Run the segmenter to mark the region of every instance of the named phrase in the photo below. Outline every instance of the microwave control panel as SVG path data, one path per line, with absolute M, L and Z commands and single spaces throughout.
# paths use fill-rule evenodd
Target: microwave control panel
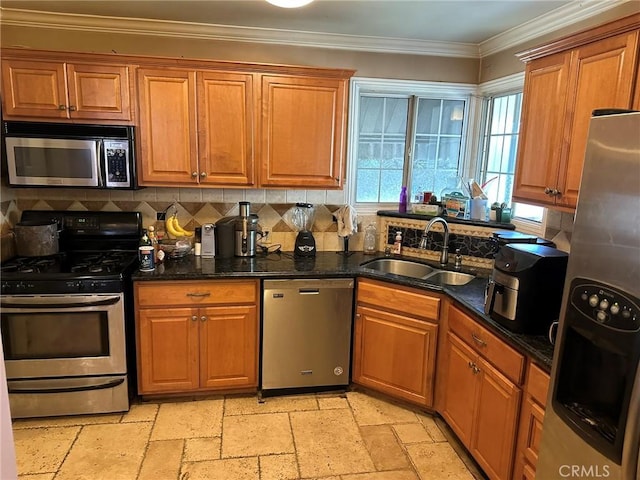
M 131 183 L 129 175 L 129 143 L 126 141 L 108 140 L 104 140 L 105 164 L 106 173 L 105 180 L 107 187 L 131 187 Z

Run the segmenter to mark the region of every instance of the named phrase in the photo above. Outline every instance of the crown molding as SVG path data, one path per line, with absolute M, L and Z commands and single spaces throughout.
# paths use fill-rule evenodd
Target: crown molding
M 631 0 L 587 0 L 573 2 L 495 36 L 479 44 L 479 54 L 481 58 L 491 55 L 539 37 L 566 27 L 626 3 Z
M 4 8 L 0 8 L 0 25 L 111 33 L 159 36 L 273 44 L 370 52 L 472 58 L 479 58 L 478 47 L 474 44 L 416 40 L 408 39 L 321 33 L 290 30 L 208 24 L 132 18 L 57 13 Z
M 131 18 L 59 13 L 6 8 L 0 7 L 0 25 L 136 35 L 142 35 L 271 44 L 381 53 L 406 54 L 460 58 L 481 58 L 499 52 L 588 18 L 632 0 L 586 0 L 576 1 L 495 36 L 479 44 L 430 41 L 409 39 L 351 35 L 262 28 Z

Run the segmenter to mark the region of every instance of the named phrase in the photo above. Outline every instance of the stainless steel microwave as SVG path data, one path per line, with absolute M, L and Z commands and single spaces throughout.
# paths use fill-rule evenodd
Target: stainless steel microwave
M 137 188 L 135 162 L 134 128 L 130 126 L 115 126 L 18 122 L 3 122 L 3 129 L 9 184 L 13 186 L 48 187 L 76 187 L 133 189 Z

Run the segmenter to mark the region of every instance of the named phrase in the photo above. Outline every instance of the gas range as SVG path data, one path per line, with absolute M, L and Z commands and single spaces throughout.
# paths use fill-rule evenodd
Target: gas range
M 104 293 L 123 292 L 131 272 L 137 267 L 137 247 L 141 231 L 141 220 L 139 212 L 86 212 L 64 211 L 23 211 L 22 221 L 56 221 L 60 230 L 60 254 L 42 257 L 30 257 L 18 256 L 0 264 L 1 290 L 2 295 L 24 295 L 94 293 Z
M 137 266 L 137 251 L 141 230 L 141 214 L 133 212 L 23 211 L 21 222 L 57 222 L 59 234 L 59 254 L 40 257 L 16 257 L 0 264 L 1 286 L 0 307 L 0 325 L 11 413 L 14 418 L 118 412 L 129 409 L 129 396 L 135 392 L 135 335 L 131 273 Z
M 1 289 L 2 294 L 50 294 L 73 293 L 105 293 L 123 291 L 122 283 L 137 265 L 137 251 L 72 251 L 45 257 L 16 257 L 0 265 L 0 274 L 2 278 Z

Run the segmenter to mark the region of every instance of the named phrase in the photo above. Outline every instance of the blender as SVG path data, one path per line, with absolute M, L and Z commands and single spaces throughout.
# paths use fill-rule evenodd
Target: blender
M 313 224 L 315 210 L 313 205 L 308 203 L 296 203 L 296 207 L 292 216 L 292 222 L 298 230 L 298 234 L 295 241 L 294 256 L 297 257 L 315 257 L 316 253 L 316 247 L 315 240 L 311 232 L 311 228 Z

